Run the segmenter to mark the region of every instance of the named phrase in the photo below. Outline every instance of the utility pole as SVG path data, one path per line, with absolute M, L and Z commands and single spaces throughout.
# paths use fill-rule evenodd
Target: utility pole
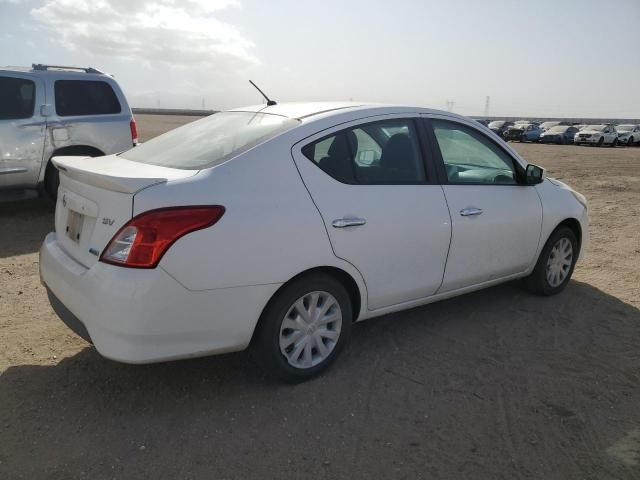
M 455 101 L 449 100 L 447 99 L 445 102 L 447 111 L 451 112 L 453 109 L 455 105 Z
M 490 116 L 489 115 L 490 109 L 490 96 L 486 96 L 485 102 L 484 115 L 486 117 Z

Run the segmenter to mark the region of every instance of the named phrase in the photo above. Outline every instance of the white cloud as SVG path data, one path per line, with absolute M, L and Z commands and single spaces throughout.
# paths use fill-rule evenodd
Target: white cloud
M 38 22 L 51 30 L 53 40 L 70 50 L 128 59 L 155 65 L 159 62 L 179 67 L 197 66 L 233 69 L 259 64 L 258 60 L 252 53 L 253 43 L 242 35 L 235 26 L 218 20 L 214 15 L 223 9 L 240 6 L 235 0 L 45 0 L 41 7 L 31 9 L 31 16 Z

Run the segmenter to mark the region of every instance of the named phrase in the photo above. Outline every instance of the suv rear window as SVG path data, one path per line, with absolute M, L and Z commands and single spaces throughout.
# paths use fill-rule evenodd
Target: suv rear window
M 22 119 L 32 117 L 34 111 L 35 99 L 35 84 L 33 81 L 20 78 L 10 77 L 0 77 L 0 119 Z
M 56 113 L 60 116 L 74 116 L 91 115 L 116 114 L 121 112 L 121 106 L 113 90 L 109 84 L 103 81 L 73 80 L 57 80 L 55 83 L 55 95 Z
M 179 169 L 200 169 L 217 165 L 287 130 L 299 125 L 299 120 L 272 114 L 249 112 L 221 112 L 172 130 L 121 154 L 123 158 L 143 163 Z

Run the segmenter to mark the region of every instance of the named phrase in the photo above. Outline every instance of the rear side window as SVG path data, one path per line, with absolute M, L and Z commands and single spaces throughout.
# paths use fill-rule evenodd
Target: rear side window
M 0 120 L 5 119 L 21 119 L 33 117 L 35 102 L 35 84 L 33 81 L 20 78 L 10 77 L 0 77 Z
M 339 182 L 350 184 L 370 185 L 375 184 L 416 184 L 425 183 L 426 177 L 415 126 L 412 120 L 400 119 L 369 123 L 341 131 L 310 144 L 302 148 L 302 153 L 326 173 Z
M 59 116 L 72 116 L 116 114 L 121 112 L 121 106 L 111 86 L 107 83 L 103 81 L 67 80 L 57 80 L 55 83 L 55 97 L 56 111 Z

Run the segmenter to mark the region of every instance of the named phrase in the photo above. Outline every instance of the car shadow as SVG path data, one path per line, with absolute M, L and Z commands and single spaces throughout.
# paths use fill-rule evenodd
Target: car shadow
M 32 198 L 25 200 L 0 202 L 0 258 L 4 258 L 19 255 L 34 253 L 38 251 L 46 234 L 54 230 L 54 212 L 55 206 L 53 202 L 46 199 Z
M 298 385 L 280 384 L 263 371 L 247 352 L 153 365 L 126 365 L 106 360 L 89 347 L 51 366 L 23 365 L 9 367 L 0 377 L 0 478 L 298 478 L 302 477 L 411 478 L 638 478 L 638 468 L 617 458 L 608 449 L 640 426 L 640 310 L 587 284 L 573 280 L 563 294 L 552 297 L 533 297 L 513 283 L 357 324 L 350 344 L 336 364 L 320 378 Z

